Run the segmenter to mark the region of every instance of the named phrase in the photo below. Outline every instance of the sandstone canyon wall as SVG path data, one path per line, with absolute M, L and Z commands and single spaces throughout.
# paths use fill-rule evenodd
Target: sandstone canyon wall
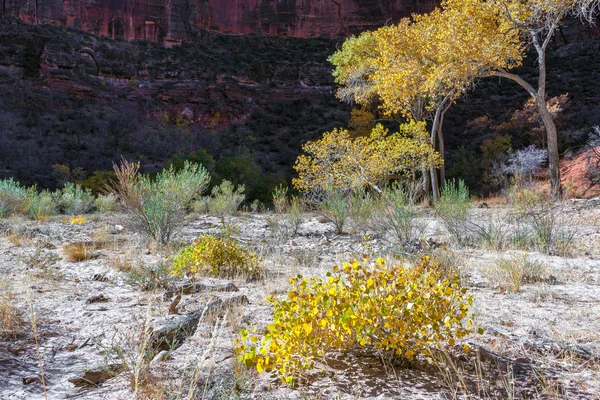
M 305 37 L 339 37 L 377 27 L 413 13 L 429 11 L 434 7 L 436 0 L 2 0 L 1 12 L 3 17 L 17 17 L 25 22 L 35 24 L 49 24 L 77 28 L 106 37 L 130 40 L 140 39 L 164 42 L 180 42 L 191 36 L 196 28 L 205 28 L 226 33 L 261 33 L 280 36 Z

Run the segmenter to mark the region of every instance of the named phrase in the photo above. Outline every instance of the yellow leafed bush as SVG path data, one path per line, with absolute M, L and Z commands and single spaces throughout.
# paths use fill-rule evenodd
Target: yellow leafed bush
M 196 240 L 193 244 L 185 248 L 177 255 L 173 258 L 173 273 L 177 275 L 182 275 L 189 272 L 195 274 L 199 274 L 224 277 L 233 277 L 241 275 L 246 275 L 252 277 L 259 277 L 262 273 L 260 262 L 256 254 L 239 246 L 236 240 L 229 238 L 221 238 L 210 235 L 203 235 Z
M 335 267 L 325 279 L 317 278 L 306 279 L 300 276 L 291 279 L 292 289 L 285 299 L 268 298 L 274 307 L 273 322 L 262 337 L 250 334 L 248 329 L 242 330 L 236 341 L 235 347 L 239 361 L 248 366 L 255 366 L 259 373 L 265 371 L 276 371 L 280 378 L 290 384 L 303 370 L 313 368 L 316 359 L 334 349 L 343 350 L 358 347 L 392 352 L 407 359 L 412 359 L 418 354 L 428 354 L 428 349 L 454 343 L 456 339 L 465 336 L 472 324 L 469 308 L 472 304 L 472 298 L 461 285 L 457 274 L 447 275 L 438 263 L 425 256 L 413 266 L 397 265 L 387 265 L 381 257 L 374 262 L 366 258 L 363 263 L 356 261 L 343 264 L 342 268 Z

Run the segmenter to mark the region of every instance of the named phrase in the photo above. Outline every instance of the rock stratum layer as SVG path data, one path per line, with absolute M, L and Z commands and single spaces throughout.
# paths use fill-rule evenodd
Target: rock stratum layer
M 188 38 L 200 27 L 226 33 L 260 33 L 281 36 L 304 37 L 339 37 L 377 27 L 413 13 L 425 12 L 434 8 L 435 0 L 2 0 L 2 17 L 19 17 L 22 21 L 34 24 L 50 24 L 81 29 L 101 36 L 129 40 L 141 39 L 162 42 L 179 42 Z

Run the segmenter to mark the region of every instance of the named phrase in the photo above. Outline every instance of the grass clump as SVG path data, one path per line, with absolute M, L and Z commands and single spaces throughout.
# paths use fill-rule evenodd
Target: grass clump
M 489 279 L 502 289 L 514 292 L 519 292 L 523 283 L 533 283 L 543 281 L 546 277 L 546 265 L 538 261 L 530 261 L 525 253 L 520 257 L 500 258 L 490 269 L 487 273 Z
M 435 210 L 438 217 L 447 231 L 451 234 L 453 238 L 459 245 L 466 245 L 470 238 L 469 227 L 470 194 L 463 180 L 459 180 L 457 185 L 454 180 L 447 183 L 442 187 L 439 201 L 435 206 Z
M 78 262 L 85 261 L 91 259 L 94 255 L 93 250 L 93 246 L 85 242 L 77 242 L 66 245 L 63 249 L 67 262 Z
M 12 291 L 8 282 L 4 280 L 0 280 L 0 338 L 8 338 L 17 336 L 22 333 L 22 330 L 24 323 L 22 316 L 15 305 L 16 301 L 15 293 Z
M 185 248 L 173 258 L 173 267 L 172 272 L 176 275 L 183 275 L 187 273 L 229 278 L 233 277 L 244 276 L 252 278 L 257 278 L 261 276 L 263 272 L 260 262 L 256 254 L 239 246 L 238 242 L 231 238 L 223 237 L 218 237 L 211 235 L 204 235 L 199 238 L 191 245 Z
M 148 176 L 139 174 L 139 163 L 131 163 L 124 160 L 120 166 L 115 166 L 115 173 L 117 181 L 112 192 L 118 199 L 124 210 L 131 215 L 135 227 L 148 235 L 161 245 L 167 244 L 182 225 L 186 213 L 193 200 L 206 190 L 210 177 L 205 168 L 199 165 L 186 162 L 181 170 L 176 170 L 171 167 L 157 174 L 154 179 Z
M 289 384 L 305 370 L 314 367 L 315 359 L 322 357 L 330 350 L 345 350 L 361 347 L 376 354 L 386 353 L 409 360 L 420 354 L 428 355 L 431 347 L 441 347 L 455 344 L 456 340 L 466 335 L 472 323 L 469 308 L 472 303 L 472 298 L 461 285 L 458 275 L 444 275 L 437 263 L 425 255 L 412 266 L 400 265 L 387 265 L 383 259 L 358 261 L 343 264 L 342 268 L 334 267 L 325 279 L 317 277 L 309 279 L 299 276 L 290 280 L 292 287 L 285 299 L 268 298 L 274 307 L 273 323 L 268 326 L 262 337 L 250 334 L 248 329 L 241 330 L 235 346 L 239 361 L 247 366 L 255 366 L 258 372 L 275 371 L 280 378 Z

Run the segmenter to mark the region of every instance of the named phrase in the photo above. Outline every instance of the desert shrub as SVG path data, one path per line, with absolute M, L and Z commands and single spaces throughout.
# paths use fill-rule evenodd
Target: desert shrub
M 219 277 L 228 277 L 247 276 L 253 278 L 258 278 L 262 273 L 260 262 L 256 254 L 243 248 L 233 238 L 219 237 L 208 235 L 204 235 L 199 238 L 191 245 L 186 247 L 178 254 L 173 258 L 173 267 L 172 272 L 176 275 L 182 275 L 188 273 L 214 276 Z
M 362 190 L 356 190 L 349 198 L 349 216 L 352 226 L 359 231 L 366 232 L 371 229 L 379 228 L 376 219 L 377 212 L 380 211 L 380 206 L 381 200 L 368 191 Z
M 418 209 L 410 201 L 410 192 L 408 187 L 401 183 L 396 183 L 386 189 L 383 194 L 382 204 L 377 218 L 380 224 L 392 230 L 399 241 L 403 244 L 413 243 L 419 240 L 424 233 L 426 225 L 423 221 L 418 219 Z
M 171 270 L 169 264 L 165 262 L 154 265 L 139 263 L 133 263 L 126 261 L 120 266 L 126 274 L 125 282 L 130 285 L 137 287 L 145 291 L 151 291 L 168 287 L 171 274 Z
M 508 164 L 504 171 L 505 173 L 513 175 L 518 174 L 527 180 L 531 180 L 531 177 L 543 166 L 547 159 L 547 151 L 543 149 L 539 149 L 535 145 L 531 145 L 523 149 L 517 151 L 509 155 Z
M 85 179 L 79 180 L 75 182 L 85 189 L 91 189 L 92 193 L 98 195 L 104 192 L 107 186 L 108 185 L 115 180 L 115 173 L 112 171 L 94 171 L 93 174 Z
M 207 214 L 210 212 L 210 208 L 211 198 L 207 196 L 203 196 L 193 201 L 191 205 L 191 209 L 196 213 L 201 214 Z
M 494 250 L 502 250 L 510 245 L 510 235 L 511 227 L 505 216 L 493 215 L 483 217 L 478 221 L 473 221 L 472 225 L 477 236 L 478 245 L 482 247 Z
M 274 216 L 267 219 L 272 236 L 277 238 L 288 239 L 296 235 L 302 222 L 302 215 L 306 208 L 305 202 L 300 198 L 296 196 L 292 196 L 289 202 L 286 198 L 286 212 L 282 213 L 278 213 Z
M 71 215 L 84 214 L 92 210 L 95 204 L 95 199 L 90 189 L 85 189 L 78 185 L 71 183 L 66 183 L 63 189 L 56 192 L 56 195 L 59 208 L 63 213 Z
M 509 196 L 511 207 L 511 213 L 516 227 L 513 242 L 518 248 L 537 250 L 549 254 L 566 256 L 570 254 L 574 245 L 575 228 L 571 227 L 564 213 L 564 208 L 562 204 L 553 204 L 541 193 L 517 183 L 512 186 L 509 191 Z
M 342 268 L 334 267 L 325 279 L 317 277 L 308 279 L 299 276 L 290 280 L 292 287 L 285 299 L 267 298 L 274 306 L 273 323 L 269 324 L 263 336 L 250 335 L 248 329 L 242 330 L 235 343 L 235 349 L 241 362 L 248 366 L 255 366 L 258 372 L 275 371 L 281 379 L 291 384 L 302 371 L 313 367 L 316 359 L 324 356 L 328 351 L 352 349 L 360 346 L 375 354 L 385 352 L 410 360 L 418 354 L 428 354 L 429 348 L 455 344 L 456 339 L 465 336 L 472 323 L 468 311 L 473 299 L 460 284 L 458 276 L 446 276 L 441 273 L 436 262 L 425 256 L 412 266 L 400 265 L 387 265 L 381 258 L 373 262 L 368 259 L 343 264 Z
M 282 214 L 287 212 L 290 206 L 289 201 L 287 196 L 288 192 L 287 186 L 281 185 L 275 188 L 272 193 L 272 199 L 275 211 L 278 214 Z
M 435 210 L 437 215 L 446 229 L 452 236 L 458 244 L 463 245 L 467 243 L 470 237 L 469 215 L 470 203 L 470 195 L 468 190 L 463 181 L 459 180 L 457 185 L 453 180 L 444 185 L 441 190 L 441 195 L 439 201 L 435 206 Z
M 213 187 L 211 199 L 209 203 L 209 210 L 211 214 L 220 218 L 223 225 L 225 225 L 225 217 L 229 215 L 234 215 L 242 202 L 244 201 L 245 197 L 243 193 L 245 188 L 243 184 L 236 187 L 231 181 L 224 181 L 218 186 Z
M 350 215 L 350 206 L 347 195 L 339 191 L 328 191 L 324 193 L 323 198 L 319 205 L 319 211 L 327 218 L 333 222 L 337 233 L 341 235 Z
M 185 215 L 193 200 L 197 198 L 207 188 L 210 178 L 205 169 L 201 166 L 186 162 L 181 170 L 176 171 L 171 167 L 157 174 L 155 179 L 138 173 L 139 164 L 124 161 L 120 166 L 115 166 L 115 171 L 117 182 L 113 192 L 126 212 L 131 215 L 135 226 L 161 244 L 166 244 L 182 225 Z
M 27 214 L 35 220 L 40 220 L 56 214 L 58 210 L 55 199 L 52 193 L 46 190 L 39 192 L 33 187 L 27 190 Z
M 105 212 L 114 211 L 116 206 L 117 198 L 114 193 L 109 193 L 105 195 L 102 194 L 98 195 L 95 201 L 95 205 L 98 211 Z
M 501 288 L 515 292 L 519 292 L 522 283 L 532 283 L 542 281 L 546 276 L 546 265 L 538 261 L 532 261 L 528 259 L 526 254 L 520 257 L 501 258 L 488 270 L 486 274 L 489 279 Z
M 22 187 L 19 182 L 14 181 L 11 177 L 4 180 L 0 180 L 0 218 L 9 216 L 16 213 L 20 213 L 24 211 L 26 206 L 27 193 L 25 188 Z

